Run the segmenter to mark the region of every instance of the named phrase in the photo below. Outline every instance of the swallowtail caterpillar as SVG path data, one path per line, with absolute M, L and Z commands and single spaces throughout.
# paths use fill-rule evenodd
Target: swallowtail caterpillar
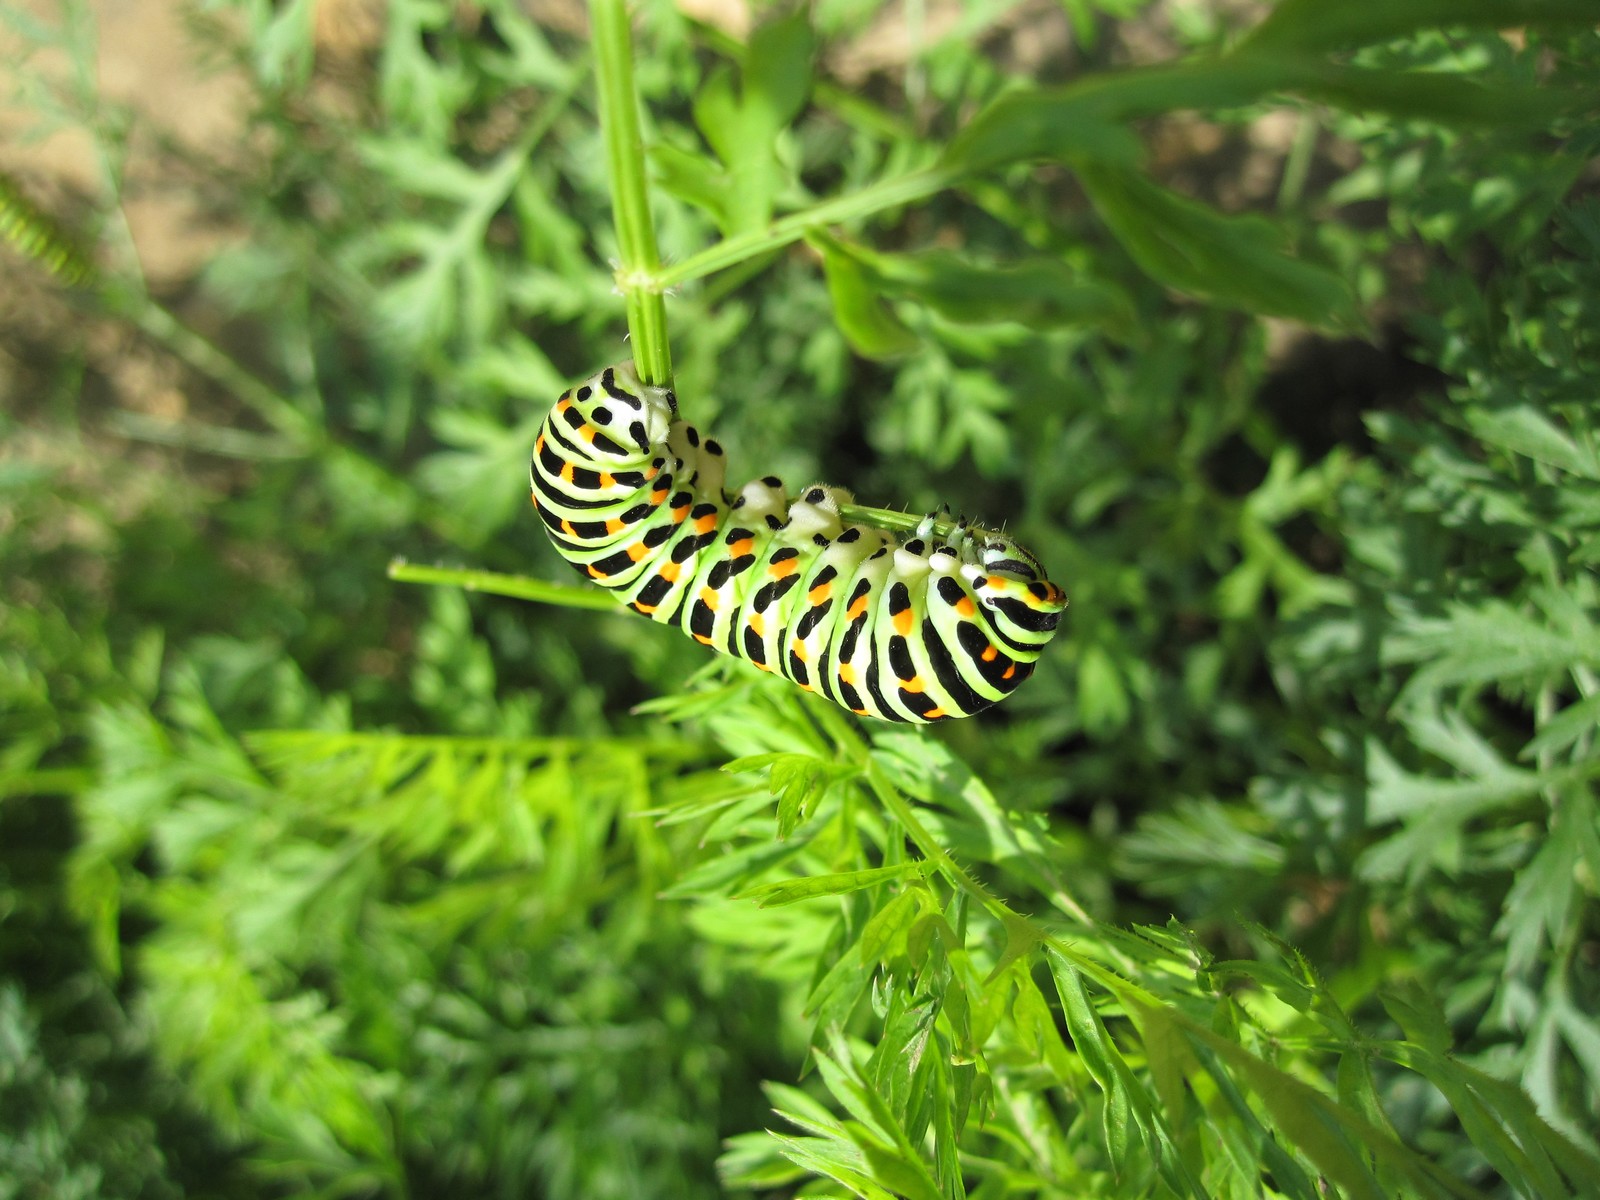
M 926 517 L 908 536 L 843 519 L 851 494 L 833 486 L 812 485 L 793 498 L 775 476 L 754 480 L 733 493 L 725 490 L 726 460 L 722 446 L 679 418 L 673 390 L 642 384 L 629 363 L 607 369 L 562 394 L 541 426 L 531 463 L 532 500 L 557 550 L 586 577 L 613 591 L 622 603 L 660 623 L 677 625 L 696 641 L 774 672 L 863 716 L 920 724 L 974 714 L 1005 698 L 1028 677 L 1056 627 L 1067 600 L 1033 555 L 1002 533 Z

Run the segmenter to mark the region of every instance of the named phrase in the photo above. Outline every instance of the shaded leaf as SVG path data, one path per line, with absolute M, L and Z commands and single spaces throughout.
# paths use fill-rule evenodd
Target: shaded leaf
M 1426 28 L 1476 26 L 1496 30 L 1525 25 L 1567 25 L 1592 28 L 1598 16 L 1592 0 L 1388 0 L 1380 5 L 1361 0 L 1282 0 L 1248 36 L 1243 44 L 1252 50 L 1325 50 L 1389 41 Z
M 1087 280 L 1064 263 L 1042 258 L 1015 264 L 989 263 L 940 249 L 910 254 L 884 254 L 833 238 L 816 240 L 828 249 L 849 256 L 862 268 L 863 278 L 881 293 L 917 301 L 951 321 L 968 324 L 1014 322 L 1036 330 L 1087 325 L 1110 329 L 1125 337 L 1132 333 L 1133 314 L 1127 296 L 1116 288 Z
M 1159 281 L 1185 292 L 1264 314 L 1293 317 L 1315 325 L 1352 327 L 1360 322 L 1350 287 L 1333 271 L 1283 254 L 1284 235 L 1265 220 L 1255 217 L 1229 217 L 1166 190 L 1132 172 L 1097 166 L 1079 169 L 1080 179 L 1099 213 L 1138 264 Z
M 829 295 L 833 303 L 835 319 L 841 331 L 854 349 L 865 357 L 877 359 L 890 359 L 908 354 L 919 347 L 919 340 L 885 305 L 870 273 L 856 258 L 826 244 L 819 244 Z

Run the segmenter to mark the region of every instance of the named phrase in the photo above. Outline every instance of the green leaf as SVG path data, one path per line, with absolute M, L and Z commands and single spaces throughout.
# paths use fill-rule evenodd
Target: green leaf
M 1518 869 L 1495 933 L 1506 941 L 1506 972 L 1524 978 L 1536 970 L 1544 950 L 1557 944 L 1581 902 L 1578 871 L 1584 853 L 1596 837 L 1590 789 L 1569 787 L 1553 811 L 1546 837 L 1530 861 Z
M 807 754 L 777 752 L 735 759 L 724 765 L 723 770 L 732 774 L 768 769 L 771 793 L 779 798 L 778 819 L 778 838 L 785 839 L 809 816 L 828 788 L 859 773 L 859 768 L 849 763 L 827 762 Z
M 1509 808 L 1548 789 L 1586 778 L 1583 767 L 1534 772 L 1511 766 L 1458 714 L 1448 713 L 1439 718 L 1414 714 L 1406 718 L 1407 727 L 1423 747 L 1456 766 L 1467 778 L 1448 778 L 1407 772 L 1377 741 L 1368 744 L 1368 819 L 1373 825 L 1396 819 L 1405 823 L 1405 829 L 1367 848 L 1357 860 L 1357 873 L 1368 879 L 1412 877 L 1433 866 L 1449 866 L 1460 852 L 1461 833 L 1466 824 L 1498 809 Z
M 1477 606 L 1452 604 L 1442 619 L 1403 618 L 1383 644 L 1383 658 L 1388 663 L 1418 663 L 1419 669 L 1405 687 L 1406 700 L 1414 700 L 1442 688 L 1496 682 L 1538 683 L 1563 676 L 1576 667 L 1600 667 L 1600 632 L 1579 606 L 1569 629 L 1558 629 L 1533 615 L 1520 611 L 1501 601 L 1489 601 Z
M 520 474 L 543 414 L 534 416 L 520 426 L 508 427 L 501 421 L 478 413 L 441 409 L 430 416 L 430 425 L 441 442 L 456 448 L 431 455 L 416 467 L 419 484 L 440 501 L 459 540 L 468 546 L 478 546 L 528 506 L 520 489 L 506 488 L 505 480 Z
M 1571 747 L 1582 738 L 1593 735 L 1600 726 L 1600 692 L 1571 704 L 1540 724 L 1537 734 L 1523 748 L 1519 755 L 1522 760 L 1532 760 L 1544 753 L 1556 753 Z
M 894 1200 L 894 1195 L 874 1182 L 867 1168 L 865 1157 L 857 1147 L 843 1140 L 808 1138 L 800 1139 L 773 1134 L 785 1156 L 808 1172 L 834 1180 L 865 1200 Z
M 844 1036 L 835 1030 L 831 1036 L 832 1054 L 816 1056 L 818 1071 L 831 1093 L 860 1124 L 849 1127 L 850 1135 L 871 1167 L 873 1176 L 893 1192 L 910 1200 L 946 1200 L 921 1156 L 881 1095 L 855 1064 Z
M 1422 1074 L 1444 1095 L 1472 1142 L 1499 1174 L 1524 1195 L 1543 1197 L 1595 1196 L 1600 1193 L 1594 1159 L 1567 1141 L 1539 1117 L 1526 1093 L 1519 1087 L 1494 1078 L 1456 1059 L 1410 1045 L 1393 1047 L 1393 1057 Z M 1577 1191 L 1563 1183 L 1562 1172 L 1577 1186 Z
M 1097 737 L 1111 736 L 1126 725 L 1131 713 L 1131 705 L 1119 671 L 1105 647 L 1098 644 L 1089 644 L 1080 651 L 1078 667 L 1078 705 L 1080 718 L 1087 733 Z
M 955 170 L 977 171 L 1015 162 L 1047 158 L 1079 165 L 1110 164 L 1132 167 L 1142 156 L 1142 146 L 1123 121 L 1180 108 L 1245 104 L 1282 80 L 1280 71 L 1264 66 L 1235 70 L 1216 63 L 1187 64 L 1100 75 L 1065 88 L 1018 90 L 1003 95 L 958 132 L 944 155 L 943 164 Z M 1270 81 L 1263 86 L 1257 75 Z
M 1138 142 L 1125 126 L 1130 121 L 1179 110 L 1236 108 L 1288 93 L 1349 109 L 1473 124 L 1541 121 L 1562 110 L 1567 98 L 1553 91 L 1503 85 L 1491 88 L 1444 74 L 1352 68 L 1329 63 L 1311 54 L 1290 54 L 1291 47 L 1250 41 L 1229 55 L 1093 76 L 1065 88 L 1016 90 L 1001 96 L 954 137 L 943 161 L 951 169 L 976 171 L 1016 162 L 1044 159 L 1065 162 L 1079 169 L 1093 167 L 1131 169 L 1143 156 Z M 1379 7 L 1354 0 L 1372 12 Z
M 871 983 L 875 965 L 863 960 L 858 943 L 844 948 L 833 964 L 812 989 L 805 1002 L 804 1011 L 815 1016 L 811 1040 L 815 1043 L 829 1030 L 848 1022 Z
M 683 195 L 717 215 L 725 235 L 761 230 L 771 220 L 774 200 L 789 182 L 791 171 L 779 161 L 776 149 L 779 135 L 800 112 L 809 93 L 814 40 L 806 14 L 799 12 L 757 29 L 746 52 L 737 95 L 730 70 L 719 70 L 694 95 L 694 122 L 722 162 L 727 174 L 719 181 L 703 168 L 694 168 L 681 153 L 669 151 L 657 161 L 667 163 L 671 181 L 684 189 Z
M 1512 408 L 1494 409 L 1471 407 L 1465 410 L 1464 417 L 1471 431 L 1488 445 L 1513 452 L 1585 479 L 1600 480 L 1600 457 L 1593 448 L 1580 444 L 1535 407 L 1524 404 Z
M 1302 1082 L 1256 1057 L 1244 1048 L 1208 1030 L 1190 1027 L 1190 1038 L 1207 1046 L 1230 1068 L 1230 1075 L 1248 1084 L 1261 1101 L 1281 1135 L 1348 1195 L 1366 1200 L 1385 1200 L 1384 1189 L 1349 1136 L 1353 1128 L 1367 1148 L 1401 1156 L 1415 1175 L 1417 1168 L 1401 1145 Z
M 703 155 L 683 150 L 669 143 L 657 142 L 649 148 L 649 157 L 654 167 L 656 181 L 669 193 L 706 211 L 722 230 L 730 228 L 729 177 L 724 169 Z
M 1241 47 L 1256 51 L 1330 50 L 1388 41 L 1431 27 L 1478 27 L 1495 30 L 1531 25 L 1592 27 L 1600 17 L 1593 0 L 1384 0 L 1383 4 L 1364 0 L 1282 0 L 1247 37 Z
M 883 254 L 836 238 L 813 235 L 812 243 L 853 259 L 862 269 L 863 279 L 879 292 L 921 303 L 952 322 L 979 325 L 1013 322 L 1035 330 L 1089 326 L 1103 328 L 1126 338 L 1134 329 L 1132 306 L 1124 291 L 1087 280 L 1064 263 L 1043 257 L 1016 264 L 989 263 L 940 249 L 909 254 Z
M 1426 120 L 1454 126 L 1541 126 L 1562 112 L 1572 101 L 1556 90 L 1504 85 L 1487 86 L 1468 78 L 1445 73 L 1340 67 L 1314 62 L 1301 62 L 1300 78 L 1292 82 L 1292 90 L 1305 98 L 1354 112 L 1377 113 L 1399 120 Z
M 1053 1014 L 1031 973 L 1025 970 L 1015 972 L 1016 986 L 1013 1008 L 1022 1047 L 1031 1054 L 1036 1054 L 1055 1079 L 1056 1083 L 1070 1091 L 1088 1085 L 1081 1058 L 1068 1050 L 1059 1031 Z
M 922 888 L 908 888 L 899 892 L 868 921 L 859 940 L 859 951 L 863 963 L 870 966 L 882 962 L 893 945 L 906 934 L 912 924 L 923 912 L 927 891 Z
M 846 894 L 894 881 L 925 878 L 932 868 L 927 862 L 908 862 L 893 866 L 819 875 L 762 885 L 737 894 L 736 899 L 753 899 L 761 907 L 776 907 L 823 896 Z
M 1111 1038 L 1088 995 L 1079 971 L 1052 948 L 1046 956 L 1063 1005 L 1063 1015 L 1074 1044 L 1086 1067 L 1103 1092 L 1102 1135 L 1113 1167 L 1120 1172 L 1131 1170 L 1135 1153 L 1142 1152 L 1164 1171 L 1171 1168 L 1175 1151 L 1154 1103 Z
M 1361 321 L 1351 288 L 1333 271 L 1283 254 L 1284 235 L 1260 217 L 1229 217 L 1164 189 L 1132 172 L 1098 166 L 1080 167 L 1079 176 L 1096 209 L 1136 262 L 1155 279 L 1179 290 L 1257 313 L 1295 318 L 1319 326 L 1355 327 Z
M 1378 997 L 1386 1011 L 1401 1027 L 1407 1038 L 1432 1053 L 1443 1054 L 1449 1051 L 1453 1040 L 1447 1020 L 1437 998 L 1425 986 L 1413 982 L 1379 990 Z
M 728 851 L 698 862 L 662 893 L 666 899 L 683 899 L 710 896 L 727 896 L 739 884 L 759 876 L 804 850 L 803 842 L 768 842 Z
M 811 65 L 815 50 L 815 37 L 807 12 L 801 10 L 762 26 L 751 37 L 743 68 L 745 108 L 759 117 L 762 128 L 775 132 L 785 127 L 798 116 L 805 104 L 811 85 Z
M 853 348 L 865 357 L 876 359 L 891 359 L 908 354 L 919 348 L 919 340 L 884 304 L 869 272 L 852 256 L 821 243 L 824 271 L 838 326 Z

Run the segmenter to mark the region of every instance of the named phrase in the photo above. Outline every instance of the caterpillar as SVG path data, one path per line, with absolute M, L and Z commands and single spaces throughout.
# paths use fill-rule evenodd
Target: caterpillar
M 976 713 L 1004 698 L 1027 678 L 1056 627 L 1067 600 L 1033 555 L 1002 533 L 925 517 L 908 537 L 842 519 L 840 506 L 854 502 L 845 490 L 817 483 L 791 499 L 779 478 L 768 476 L 727 492 L 725 451 L 678 416 L 674 391 L 641 383 L 630 363 L 607 369 L 562 394 L 541 424 L 530 465 L 531 499 L 558 552 L 586 577 L 616 593 L 620 602 L 660 623 L 678 625 L 699 643 L 750 662 L 862 715 L 898 722 L 928 723 Z
M 10 177 L 0 172 L 0 241 L 8 242 L 21 254 L 39 261 L 46 269 L 69 286 L 88 279 L 93 270 L 83 253 L 59 226 L 30 202 Z

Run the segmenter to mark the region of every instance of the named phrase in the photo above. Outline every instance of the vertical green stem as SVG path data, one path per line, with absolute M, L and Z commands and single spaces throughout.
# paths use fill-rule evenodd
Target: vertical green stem
M 599 111 L 607 157 L 620 259 L 615 276 L 624 298 L 635 366 L 644 384 L 670 386 L 672 372 L 664 302 L 659 280 L 660 264 L 650 212 L 638 102 L 634 81 L 630 34 L 625 0 L 589 0 L 599 99 Z

